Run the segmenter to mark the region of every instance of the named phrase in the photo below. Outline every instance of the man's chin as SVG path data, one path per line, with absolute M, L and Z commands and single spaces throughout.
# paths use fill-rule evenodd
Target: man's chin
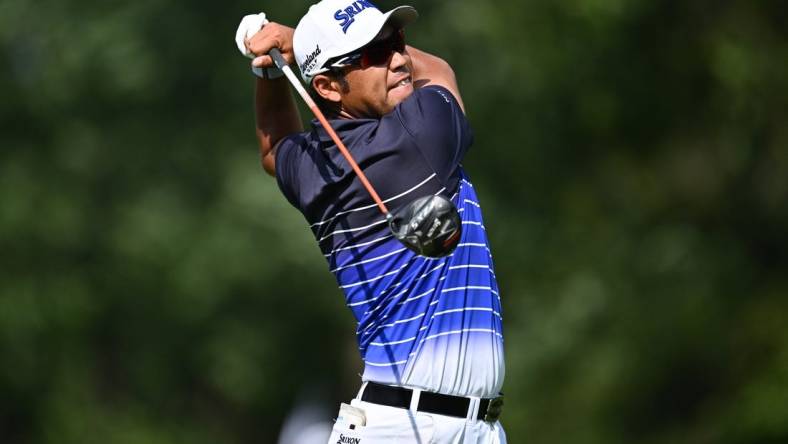
M 413 86 L 410 82 L 408 84 L 396 87 L 390 90 L 388 95 L 389 101 L 394 107 L 406 99 L 413 94 L 414 90 Z

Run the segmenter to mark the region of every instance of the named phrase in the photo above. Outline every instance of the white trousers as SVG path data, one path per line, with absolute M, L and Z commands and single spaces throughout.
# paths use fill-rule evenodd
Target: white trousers
M 474 420 L 414 411 L 405 409 L 374 404 L 353 399 L 350 405 L 362 410 L 366 418 L 365 426 L 353 426 L 339 417 L 332 430 L 328 444 L 506 444 L 505 432 L 499 422 L 489 423 L 482 420 Z

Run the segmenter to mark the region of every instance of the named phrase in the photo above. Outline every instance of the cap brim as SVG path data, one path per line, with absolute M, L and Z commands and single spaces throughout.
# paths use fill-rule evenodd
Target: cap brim
M 368 39 L 347 52 L 353 51 L 370 43 L 381 31 L 385 25 L 389 24 L 397 28 L 401 28 L 414 21 L 418 18 L 418 13 L 414 7 L 405 5 L 397 7 L 385 13 L 379 27 L 374 34 L 370 35 Z
M 402 28 L 416 20 L 418 17 L 418 12 L 414 7 L 406 5 L 397 7 L 386 13 L 387 19 L 383 24 L 390 24 L 398 28 Z

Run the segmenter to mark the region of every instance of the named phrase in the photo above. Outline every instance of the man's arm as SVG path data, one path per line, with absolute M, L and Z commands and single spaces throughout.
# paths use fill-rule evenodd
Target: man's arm
M 255 94 L 255 111 L 256 133 L 259 145 L 262 166 L 268 174 L 275 176 L 275 153 L 277 145 L 285 136 L 304 130 L 287 78 L 283 76 L 276 79 L 269 80 L 260 78 L 256 79 Z M 294 60 L 292 44 L 293 29 L 279 24 L 271 22 L 267 24 L 250 39 L 246 43 L 249 50 L 257 56 L 252 62 L 252 66 L 266 68 L 274 66 L 272 59 L 267 54 L 273 48 L 279 48 L 283 56 L 290 64 Z
M 415 48 L 411 46 L 407 46 L 407 51 L 411 58 L 413 69 L 411 74 L 414 86 L 418 88 L 430 85 L 437 85 L 442 86 L 447 89 L 453 94 L 464 113 L 464 105 L 459 90 L 454 72 L 450 65 L 445 60 Z
M 286 77 L 280 77 L 276 79 L 270 80 L 258 78 L 256 82 L 255 95 L 255 110 L 256 132 L 260 151 L 262 167 L 270 175 L 275 176 L 275 149 L 280 141 L 289 134 L 302 131 L 302 123 Z

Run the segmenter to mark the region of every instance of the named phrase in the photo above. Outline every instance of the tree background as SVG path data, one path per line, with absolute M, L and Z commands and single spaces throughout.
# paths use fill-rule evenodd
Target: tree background
M 616 443 L 739 444 L 788 442 L 788 28 L 788 11 L 780 1 L 577 0 L 413 1 L 422 17 L 406 31 L 411 44 L 447 58 L 456 72 L 477 140 L 464 163 L 480 192 L 503 298 L 507 357 L 506 406 L 502 420 L 511 443 Z M 332 418 L 338 402 L 354 396 L 360 365 L 353 342 L 352 318 L 299 212 L 291 208 L 259 166 L 253 130 L 252 78 L 232 39 L 241 16 L 263 9 L 273 19 L 294 26 L 308 2 L 221 2 L 1 0 L 0 11 L 0 443 L 117 444 L 274 442 L 287 412 L 303 398 L 320 398 Z M 307 338 L 316 329 L 323 331 L 320 345 Z

